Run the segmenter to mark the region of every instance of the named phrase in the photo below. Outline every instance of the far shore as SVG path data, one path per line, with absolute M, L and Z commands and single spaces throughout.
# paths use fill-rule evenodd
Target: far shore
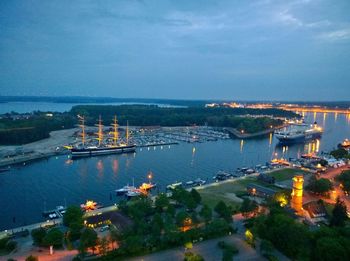
M 65 154 L 69 152 L 61 147 L 63 146 L 72 143 L 75 139 L 73 134 L 79 129 L 74 127 L 73 129 L 69 129 L 54 131 L 50 133 L 50 137 L 46 139 L 41 140 L 31 143 L 22 145 L 4 146 L 0 146 L 0 153 L 3 155 L 14 153 L 19 148 L 21 148 L 22 153 L 17 153 L 14 155 L 7 156 L 0 158 L 0 167 L 1 167 L 19 164 L 25 164 L 26 162 L 41 159 L 50 157 L 56 155 Z

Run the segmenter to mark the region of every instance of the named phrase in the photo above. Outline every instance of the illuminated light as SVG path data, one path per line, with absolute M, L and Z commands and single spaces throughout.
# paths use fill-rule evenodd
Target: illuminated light
M 293 187 L 291 195 L 292 197 L 291 206 L 298 214 L 302 214 L 302 209 L 303 191 L 303 184 L 304 180 L 302 175 L 297 175 L 293 177 Z
M 272 131 L 269 135 L 269 146 L 273 145 L 272 144 L 273 135 Z
M 241 130 L 241 134 L 244 134 L 244 130 Z
M 249 229 L 245 231 L 245 237 L 248 244 L 253 244 L 254 242 L 254 236 L 250 230 Z
M 316 152 L 319 152 L 320 145 L 320 141 L 318 138 L 316 141 Z
M 286 206 L 288 204 L 288 200 L 286 195 L 282 193 L 278 193 L 277 195 L 276 193 L 275 199 L 280 205 L 282 207 Z

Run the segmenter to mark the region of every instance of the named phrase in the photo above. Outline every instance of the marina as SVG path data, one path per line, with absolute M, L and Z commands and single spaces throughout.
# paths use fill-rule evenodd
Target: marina
M 137 147 L 135 153 L 110 155 L 73 159 L 68 155 L 55 155 L 49 158 L 22 165 L 15 165 L 0 175 L 0 194 L 1 198 L 0 229 L 7 229 L 38 222 L 42 220 L 42 212 L 46 209 L 53 209 L 59 205 L 79 205 L 88 198 L 106 206 L 116 204 L 122 197 L 116 195 L 116 191 L 134 180 L 136 184 L 147 183 L 147 171 L 151 170 L 153 174 L 152 182 L 158 185 L 151 193 L 165 192 L 168 185 L 181 182 L 184 187 L 192 187 L 196 178 L 207 182 L 204 186 L 216 182 L 213 178 L 220 170 L 241 177 L 241 171 L 258 168 L 262 171 L 269 168 L 264 164 L 275 158 L 296 159 L 295 164 L 301 166 L 300 155 L 316 152 L 328 151 L 334 148 L 345 139 L 350 137 L 350 122 L 346 115 L 322 114 L 317 114 L 315 119 L 313 114 L 305 114 L 306 123 L 316 121 L 324 128 L 324 132 L 320 140 L 286 146 L 279 145 L 278 140 L 271 135 L 257 139 L 244 140 L 236 139 L 220 139 L 216 141 L 200 142 L 180 142 L 176 145 L 167 145 L 151 147 Z M 132 136 L 136 136 L 135 129 L 131 127 Z M 20 204 L 22 209 L 17 209 Z M 223 181 L 233 180 L 229 178 Z M 160 128 L 158 132 L 163 132 Z M 42 203 L 46 201 L 46 206 Z

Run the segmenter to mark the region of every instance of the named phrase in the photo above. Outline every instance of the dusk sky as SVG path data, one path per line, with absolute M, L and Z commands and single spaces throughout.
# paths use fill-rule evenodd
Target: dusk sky
M 243 0 L 209 1 L 172 0 L 144 1 L 123 0 L 103 1 L 37 1 L 0 1 L 0 95 L 89 96 L 100 96 L 148 98 L 198 99 L 269 100 L 350 100 L 350 0 L 247 1 Z

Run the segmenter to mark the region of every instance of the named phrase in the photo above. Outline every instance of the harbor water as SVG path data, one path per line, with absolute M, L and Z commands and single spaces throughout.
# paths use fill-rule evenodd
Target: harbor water
M 279 146 L 277 141 L 272 134 L 261 138 L 244 140 L 235 139 L 223 140 L 201 143 L 181 143 L 177 145 L 138 148 L 136 153 L 129 154 L 101 156 L 74 160 L 65 155 L 29 163 L 24 166 L 13 166 L 10 171 L 0 173 L 0 230 L 8 229 L 44 220 L 40 214 L 45 210 L 52 209 L 59 205 L 79 205 L 87 200 L 93 200 L 104 205 L 111 205 L 119 201 L 114 192 L 116 189 L 134 181 L 135 185 L 139 185 L 143 182 L 148 182 L 147 173 L 152 170 L 153 176 L 151 181 L 158 184 L 156 191 L 163 191 L 167 185 L 179 181 L 184 182 L 198 178 L 211 182 L 214 175 L 220 170 L 234 170 L 239 167 L 250 167 L 270 161 L 274 156 L 287 158 L 300 156 L 306 152 L 328 151 L 332 149 L 345 138 L 350 138 L 350 116 L 345 114 L 323 113 L 311 113 L 305 115 L 306 122 L 312 123 L 316 120 L 324 129 L 324 133 L 321 139 L 304 144 L 298 144 L 287 146 Z

